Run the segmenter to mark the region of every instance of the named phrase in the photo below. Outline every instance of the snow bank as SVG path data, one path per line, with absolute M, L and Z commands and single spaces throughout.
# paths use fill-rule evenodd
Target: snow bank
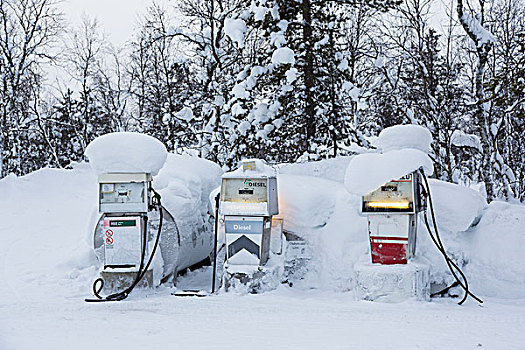
M 427 176 L 433 174 L 433 164 L 430 158 L 424 153 L 417 149 L 402 149 L 387 152 L 383 154 L 371 153 L 356 155 L 350 162 L 346 171 L 345 178 L 345 187 L 351 193 L 359 195 L 364 195 L 374 190 L 393 179 L 397 179 L 414 171 L 422 166 Z
M 42 169 L 21 177 L 9 176 L 0 180 L 0 211 L 2 215 L 0 222 L 0 237 L 2 241 L 0 245 L 0 280 L 0 299 L 10 296 L 16 299 L 37 300 L 47 300 L 61 297 L 68 294 L 80 295 L 90 290 L 94 275 L 98 272 L 95 268 L 96 258 L 93 252 L 93 233 L 98 216 L 97 210 L 98 186 L 96 175 L 87 163 L 75 164 L 73 170 L 53 169 Z
M 525 205 L 514 205 L 502 202 L 491 202 L 478 225 L 472 230 L 463 245 L 468 251 L 469 260 L 464 272 L 468 275 L 472 290 L 482 295 L 503 298 L 523 298 L 525 294 L 525 270 L 523 266 L 523 253 L 525 249 Z
M 165 165 L 154 179 L 153 184 L 154 188 L 161 193 L 163 205 L 176 217 L 186 216 L 190 217 L 196 213 L 205 214 L 208 210 L 208 197 L 212 190 L 220 185 L 220 179 L 223 172 L 221 168 L 216 164 L 210 161 L 200 158 L 169 153 Z
M 90 143 L 86 149 L 85 153 L 89 160 L 92 167 L 97 173 L 134 172 L 144 172 L 156 175 L 165 163 L 167 155 L 166 147 L 160 141 L 153 137 L 141 133 L 123 132 L 105 134 L 97 138 Z
M 333 213 L 335 209 L 336 199 L 334 195 L 340 188 L 340 184 L 328 180 L 306 176 L 285 174 L 280 174 L 278 179 L 279 191 L 279 216 L 286 218 L 284 221 L 284 228 L 290 232 L 309 233 L 314 229 L 325 226 Z
M 407 149 L 405 148 L 417 149 L 427 154 L 430 150 L 430 145 L 432 141 L 431 133 L 424 127 L 416 125 L 398 125 L 386 128 L 381 131 L 377 139 L 374 140 L 373 145 L 380 149 L 384 153 L 392 150 Z
M 469 188 L 455 184 L 433 179 L 429 179 L 429 183 L 435 212 L 438 219 L 438 227 L 453 232 L 457 232 L 466 231 L 473 223 L 477 223 L 481 217 L 483 211 L 487 206 L 485 198 L 478 192 Z
M 345 172 L 352 157 L 337 157 L 339 158 L 334 158 L 317 161 L 291 164 L 287 163 L 279 165 L 279 174 L 288 174 L 303 175 L 317 177 L 339 182 L 344 182 Z

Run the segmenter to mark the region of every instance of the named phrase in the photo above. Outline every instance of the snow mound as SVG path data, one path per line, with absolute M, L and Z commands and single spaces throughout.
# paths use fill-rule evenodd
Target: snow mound
M 332 195 L 340 189 L 340 184 L 325 179 L 306 176 L 286 174 L 280 174 L 278 179 L 279 191 L 279 216 L 286 218 L 284 221 L 284 228 L 289 231 L 300 233 L 309 232 L 312 228 L 323 227 L 327 222 L 335 209 L 335 197 Z
M 279 174 L 288 174 L 303 175 L 317 177 L 339 182 L 344 182 L 345 172 L 352 157 L 348 156 L 349 157 L 340 157 L 309 162 L 291 164 L 287 163 L 279 165 Z
M 469 262 L 465 269 L 472 290 L 481 295 L 490 296 L 495 296 L 499 298 L 522 298 L 525 293 L 525 270 L 523 266 L 523 253 L 525 249 L 525 236 L 523 227 L 525 223 L 525 205 L 514 205 L 502 202 L 491 202 L 478 224 L 473 230 L 469 239 L 463 246 L 469 250 Z
M 154 179 L 153 183 L 153 187 L 161 193 L 163 205 L 175 216 L 179 218 L 184 217 L 190 217 L 197 213 L 202 214 L 206 214 L 208 210 L 208 198 L 210 194 L 216 187 L 220 185 L 220 179 L 223 172 L 221 168 L 216 164 L 210 161 L 200 158 L 169 153 L 165 165 Z
M 353 267 L 357 260 L 367 253 L 368 239 L 366 228 L 366 218 L 359 215 L 360 197 L 348 194 L 344 189 L 341 182 L 332 181 L 318 177 L 288 174 L 280 174 L 278 179 L 279 189 L 279 217 L 283 218 L 284 230 L 302 237 L 311 249 L 313 261 L 309 265 L 310 272 L 305 277 L 304 286 L 338 290 L 347 290 L 352 283 Z M 301 169 L 301 164 L 290 164 L 291 169 L 298 165 Z
M 125 132 L 118 132 L 116 133 L 111 133 L 98 137 L 90 143 L 86 149 L 85 153 L 89 160 L 92 168 L 98 173 L 110 173 L 129 172 L 136 173 L 141 172 L 150 173 L 155 176 L 165 163 L 167 156 L 167 151 L 164 145 L 160 141 L 153 137 L 141 133 Z
M 377 139 L 374 140 L 373 145 L 381 149 L 383 153 L 390 151 L 409 148 L 416 149 L 426 153 L 430 152 L 430 145 L 432 141 L 431 133 L 424 127 L 416 125 L 398 125 L 386 128 L 381 131 Z
M 438 226 L 451 232 L 459 232 L 467 230 L 473 223 L 477 223 L 487 205 L 485 198 L 478 192 L 472 189 L 455 184 L 433 179 L 429 179 L 429 183 L 435 212 L 438 219 Z
M 433 164 L 427 154 L 417 149 L 412 149 L 393 150 L 383 154 L 371 153 L 361 154 L 354 157 L 350 162 L 347 168 L 344 181 L 346 189 L 351 193 L 362 196 L 374 190 L 393 179 L 397 179 L 414 171 L 422 166 L 427 176 L 432 175 L 433 171 Z
M 181 240 L 181 248 L 176 257 L 177 269 L 193 265 L 207 257 L 210 253 L 212 248 L 213 226 L 209 214 L 211 210 L 208 203 L 208 197 L 211 191 L 219 185 L 222 170 L 216 163 L 200 158 L 169 153 L 165 165 L 154 179 L 153 186 L 160 194 L 162 199 L 162 204 L 172 215 L 177 225 Z

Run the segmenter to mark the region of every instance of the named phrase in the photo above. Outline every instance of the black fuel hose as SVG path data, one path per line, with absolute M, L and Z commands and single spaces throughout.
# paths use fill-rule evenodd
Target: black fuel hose
M 464 296 L 458 304 L 462 305 L 466 300 L 469 295 L 480 303 L 484 303 L 482 300 L 469 291 L 468 281 L 464 273 L 459 267 L 448 255 L 441 240 L 437 226 L 436 220 L 430 189 L 427 178 L 422 168 L 418 169 L 421 174 L 424 182 L 424 189 L 428 198 L 428 207 L 430 208 L 430 212 L 434 229 L 432 231 L 428 218 L 428 212 L 426 207 L 424 211 L 424 219 L 427 230 L 433 242 L 443 256 L 452 275 L 456 279 L 455 285 L 459 285 L 465 292 Z M 448 291 L 452 286 L 443 289 Z M 458 276 L 458 273 L 461 277 L 461 280 Z M 436 293 L 440 294 L 441 292 Z
M 145 219 L 143 234 L 143 243 L 142 247 L 140 265 L 135 279 L 131 285 L 123 291 L 109 295 L 105 297 L 101 297 L 100 293 L 104 285 L 104 281 L 102 278 L 98 278 L 93 285 L 93 292 L 97 299 L 85 299 L 86 302 L 99 302 L 120 301 L 126 299 L 136 286 L 143 278 L 147 272 L 152 261 L 159 243 L 161 234 L 163 219 L 163 208 L 160 201 L 161 197 L 157 192 L 152 189 L 154 193 L 155 206 L 159 211 L 159 225 L 155 242 L 152 252 L 145 266 L 144 265 L 144 260 L 146 252 L 147 228 L 147 215 Z

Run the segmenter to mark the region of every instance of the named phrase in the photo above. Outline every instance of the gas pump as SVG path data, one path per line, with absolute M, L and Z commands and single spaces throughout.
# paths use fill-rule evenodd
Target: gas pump
M 407 297 L 413 297 L 420 300 L 427 300 L 431 297 L 445 293 L 454 286 L 459 286 L 466 292 L 459 304 L 462 304 L 469 295 L 482 304 L 482 300 L 469 291 L 467 278 L 456 263 L 448 256 L 440 238 L 434 212 L 430 188 L 423 169 L 421 168 L 398 179 L 391 181 L 362 197 L 362 213 L 367 215 L 371 264 L 357 264 L 354 268 L 356 275 L 356 295 L 359 299 L 374 300 L 380 300 L 385 299 L 389 301 L 403 300 Z M 430 282 L 429 278 L 430 266 L 423 260 L 414 261 L 416 247 L 418 220 L 418 214 L 422 211 L 425 226 L 432 240 L 444 258 L 456 282 L 442 291 L 430 295 Z M 431 220 L 427 217 L 430 210 Z
M 152 176 L 148 173 L 106 173 L 99 175 L 99 211 L 102 215 L 100 223 L 103 223 L 102 233 L 102 256 L 103 268 L 101 272 L 102 277 L 96 280 L 93 286 L 93 291 L 97 299 L 86 299 L 86 301 L 109 301 L 125 299 L 128 295 L 139 283 L 143 286 L 153 286 L 153 274 L 149 267 L 158 245 L 162 226 L 162 208 L 160 202 L 160 197 L 151 187 Z M 152 210 L 158 210 L 160 217 L 157 235 L 151 255 L 149 255 L 148 238 L 148 213 Z M 99 295 L 105 284 L 107 290 L 121 289 L 121 292 L 112 294 L 104 298 Z
M 223 279 L 226 290 L 241 284 L 246 286 L 250 292 L 256 292 L 270 283 L 277 271 L 276 266 L 270 266 L 269 261 L 272 255 L 272 250 L 279 254 L 282 249 L 282 221 L 277 225 L 281 230 L 275 230 L 272 238 L 272 217 L 278 213 L 278 196 L 276 176 L 261 171 L 257 166 L 263 166 L 262 161 L 243 161 L 239 170 L 223 175 L 220 196 L 220 210 L 222 227 L 224 231 L 226 243 L 226 259 Z
M 425 209 L 425 202 L 420 192 L 420 172 L 413 172 L 399 179 L 392 180 L 362 198 L 362 213 L 367 214 L 368 222 L 368 230 L 372 263 L 387 264 L 406 264 L 415 254 L 417 231 L 417 213 Z
M 416 246 L 418 219 L 418 213 L 426 208 L 426 203 L 420 189 L 421 176 L 419 172 L 414 171 L 398 179 L 391 180 L 373 191 L 363 196 L 361 210 L 362 214 L 367 216 L 367 227 L 370 252 L 369 263 L 356 263 L 354 269 L 356 276 L 356 298 L 366 300 L 401 301 L 407 298 L 414 298 L 420 300 L 428 300 L 430 291 L 429 277 L 430 267 L 425 261 L 414 261 Z

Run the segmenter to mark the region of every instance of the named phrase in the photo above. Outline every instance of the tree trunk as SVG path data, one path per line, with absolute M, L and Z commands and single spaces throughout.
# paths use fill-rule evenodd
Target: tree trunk
M 316 132 L 315 113 L 315 108 L 313 95 L 314 81 L 313 52 L 313 48 L 311 6 L 310 0 L 303 0 L 302 8 L 303 24 L 303 42 L 305 46 L 305 60 L 303 68 L 305 88 L 305 106 L 306 128 L 306 134 L 308 143 L 312 140 Z

